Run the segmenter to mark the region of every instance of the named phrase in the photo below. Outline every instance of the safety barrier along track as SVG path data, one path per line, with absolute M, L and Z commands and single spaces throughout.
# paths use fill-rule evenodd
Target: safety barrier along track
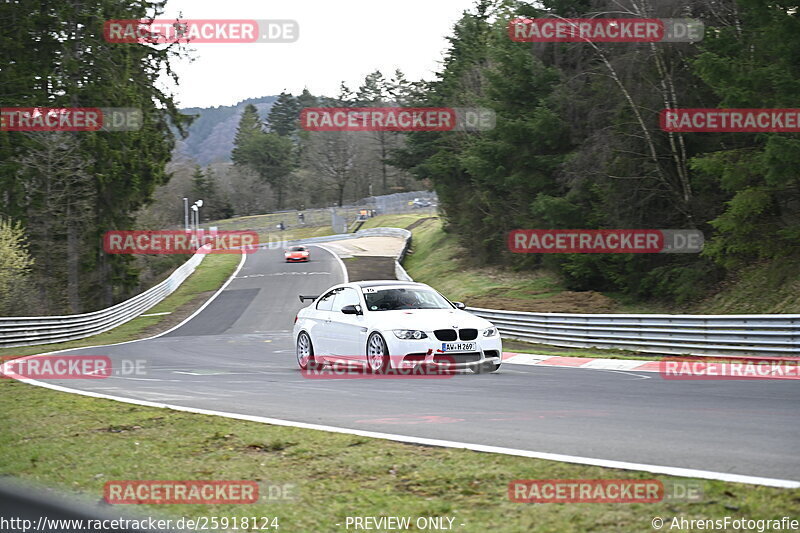
M 84 338 L 104 332 L 120 325 L 134 318 L 163 300 L 180 286 L 183 281 L 191 275 L 207 254 L 197 252 L 186 262 L 175 270 L 168 278 L 144 292 L 111 307 L 89 313 L 59 316 L 29 317 L 16 317 L 0 318 L 0 347 L 16 347 L 61 342 Z
M 504 337 L 532 342 L 561 346 L 611 348 L 654 353 L 704 355 L 733 355 L 800 356 L 800 314 L 759 315 L 681 315 L 659 314 L 586 314 L 536 313 L 474 308 L 467 308 L 470 312 L 493 322 Z

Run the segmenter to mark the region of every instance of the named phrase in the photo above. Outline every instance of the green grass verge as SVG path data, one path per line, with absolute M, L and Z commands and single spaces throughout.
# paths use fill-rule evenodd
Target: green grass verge
M 329 235 L 333 234 L 331 226 L 310 226 L 308 227 L 299 227 L 285 230 L 281 232 L 272 230 L 266 232 L 258 231 L 259 243 L 273 243 L 277 242 L 309 238 Z
M 0 409 L 0 474 L 10 475 L 99 500 L 106 480 L 182 480 L 186 479 L 251 480 L 262 483 L 295 485 L 296 500 L 245 505 L 193 505 L 137 506 L 137 510 L 177 516 L 277 516 L 283 532 L 340 531 L 346 516 L 455 516 L 456 532 L 521 532 L 650 531 L 652 517 L 719 518 L 730 514 L 750 518 L 775 518 L 796 513 L 800 491 L 698 480 L 704 494 L 700 501 L 639 504 L 530 504 L 509 502 L 506 485 L 513 479 L 679 479 L 665 476 L 452 449 L 416 446 L 355 436 L 276 426 L 129 405 L 48 390 L 2 379 L 0 389 L 4 398 L 14 398 Z M 132 506 L 119 506 L 119 512 L 130 511 Z
M 174 313 L 180 310 L 189 311 L 184 308 L 205 293 L 216 290 L 228 279 L 240 262 L 241 256 L 237 254 L 208 254 L 194 272 L 170 295 L 161 302 L 147 310 L 142 314 L 167 313 Z M 66 342 L 23 347 L 0 349 L 0 356 L 30 355 L 68 349 L 123 342 L 141 338 L 144 332 L 157 326 L 163 321 L 170 320 L 170 315 L 161 315 L 135 318 L 109 331 L 88 338 Z
M 415 222 L 424 218 L 431 217 L 431 215 L 421 214 L 400 214 L 396 215 L 380 215 L 366 220 L 361 229 L 366 229 L 380 227 L 389 227 L 406 228 Z
M 524 299 L 540 299 L 561 291 L 555 276 L 539 273 L 523 275 L 503 272 L 498 269 L 480 268 L 467 268 L 457 259 L 465 253 L 457 243 L 456 239 L 443 231 L 441 219 L 432 219 L 424 222 L 413 229 L 412 253 L 407 256 L 404 262 L 404 267 L 415 280 L 432 285 L 452 299 L 463 300 L 501 293 L 505 297 Z
M 329 211 L 325 209 L 312 209 L 304 212 L 306 216 L 305 226 L 300 224 L 297 219 L 297 211 L 292 211 L 281 213 L 273 213 L 245 216 L 234 218 L 207 222 L 207 226 L 216 226 L 221 230 L 248 230 L 273 232 L 281 221 L 291 229 L 318 226 L 330 227 L 331 219 Z M 356 207 L 336 208 L 337 213 L 351 220 L 355 219 L 360 209 Z

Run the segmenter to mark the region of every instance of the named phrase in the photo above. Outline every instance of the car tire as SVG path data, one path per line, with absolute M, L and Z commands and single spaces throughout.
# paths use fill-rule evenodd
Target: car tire
M 315 370 L 321 368 L 321 365 L 315 361 L 313 344 L 309 335 L 303 330 L 298 336 L 296 344 L 296 355 L 297 363 L 301 370 Z
M 477 374 L 493 373 L 498 371 L 502 363 L 494 363 L 488 362 L 490 363 L 485 363 L 475 366 L 473 371 Z
M 374 332 L 369 336 L 366 347 L 367 371 L 378 374 L 384 374 L 389 368 L 389 357 L 388 348 L 384 339 L 380 333 Z

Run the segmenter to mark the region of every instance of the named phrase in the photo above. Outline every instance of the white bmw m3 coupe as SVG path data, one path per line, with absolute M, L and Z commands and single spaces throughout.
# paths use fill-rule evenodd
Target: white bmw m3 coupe
M 320 296 L 300 296 L 301 301 L 313 299 L 313 303 L 297 313 L 293 330 L 298 364 L 302 370 L 319 368 L 327 363 L 364 366 L 367 371 L 382 373 L 392 368 L 415 368 L 419 365 L 444 366 L 451 368 L 469 368 L 478 373 L 497 371 L 501 365 L 502 343 L 496 327 L 488 321 L 463 310 L 465 304 L 450 301 L 432 288 L 423 283 L 392 281 L 366 281 L 340 284 L 329 289 Z

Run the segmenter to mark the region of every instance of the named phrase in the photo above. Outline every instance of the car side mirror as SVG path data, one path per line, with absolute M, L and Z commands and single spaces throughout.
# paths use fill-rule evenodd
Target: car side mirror
M 344 314 L 362 315 L 362 311 L 359 305 L 347 305 L 343 307 L 342 306 L 341 311 Z
M 466 307 L 467 306 L 463 303 L 461 302 L 453 302 L 453 304 L 456 308 L 460 310 L 464 310 Z

